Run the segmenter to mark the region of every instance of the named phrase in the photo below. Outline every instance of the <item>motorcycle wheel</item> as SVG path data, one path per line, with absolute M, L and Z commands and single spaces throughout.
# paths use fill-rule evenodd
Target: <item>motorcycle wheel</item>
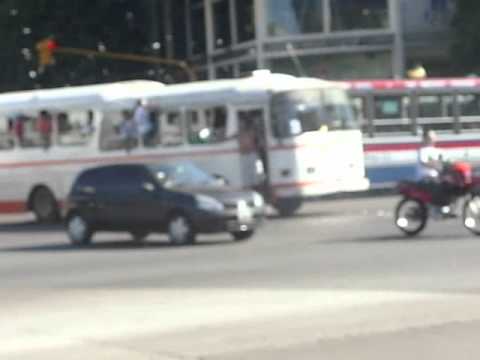
M 464 205 L 463 210 L 462 217 L 464 226 L 472 233 L 476 235 L 480 235 L 480 196 L 474 196 L 466 201 Z
M 395 215 L 395 224 L 402 232 L 408 236 L 414 236 L 421 232 L 425 227 L 427 223 L 428 216 L 428 212 L 427 208 L 424 203 L 418 200 L 409 198 L 403 198 L 398 204 L 396 208 Z

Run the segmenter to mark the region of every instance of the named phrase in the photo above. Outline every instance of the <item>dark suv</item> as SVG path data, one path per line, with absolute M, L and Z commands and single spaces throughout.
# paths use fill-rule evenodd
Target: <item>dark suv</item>
M 89 244 L 95 231 L 123 231 L 130 232 L 135 240 L 141 241 L 151 232 L 160 232 L 167 233 L 172 244 L 179 245 L 194 243 L 196 233 L 209 233 L 228 232 L 232 234 L 235 240 L 244 240 L 250 238 L 261 221 L 264 213 L 264 202 L 261 195 L 253 191 L 236 191 L 225 184 L 223 179 L 209 174 L 191 163 L 180 163 L 171 165 L 128 164 L 103 166 L 86 170 L 79 175 L 72 188 L 66 204 L 66 227 L 72 243 L 78 245 Z

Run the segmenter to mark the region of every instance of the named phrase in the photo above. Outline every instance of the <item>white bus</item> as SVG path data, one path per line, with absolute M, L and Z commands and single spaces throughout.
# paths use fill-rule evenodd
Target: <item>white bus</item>
M 364 136 L 366 169 L 372 185 L 389 186 L 402 179 L 414 178 L 415 173 L 416 153 L 421 141 L 421 133 L 423 128 L 435 130 L 439 139 L 438 145 L 446 157 L 452 160 L 464 160 L 476 163 L 480 162 L 480 78 L 438 78 L 436 79 L 412 80 L 358 80 L 347 82 L 360 121 Z
M 369 184 L 365 176 L 361 133 L 354 118 L 352 108 L 343 85 L 336 83 L 258 71 L 251 77 L 241 79 L 210 81 L 165 86 L 157 82 L 139 81 L 4 94 L 0 96 L 0 114 L 2 118 L 0 132 L 0 212 L 33 211 L 39 220 L 49 220 L 56 217 L 75 176 L 83 169 L 98 164 L 121 162 L 157 162 L 192 161 L 205 169 L 226 179 L 232 187 L 254 188 L 263 193 L 268 201 L 283 215 L 292 215 L 306 198 L 343 191 L 355 191 L 367 189 Z M 122 120 L 138 99 L 146 99 L 152 129 L 148 137 L 126 142 L 119 132 Z M 53 126 L 47 143 L 39 123 L 39 112 L 51 116 Z M 17 129 L 17 118 L 21 118 L 21 128 Z

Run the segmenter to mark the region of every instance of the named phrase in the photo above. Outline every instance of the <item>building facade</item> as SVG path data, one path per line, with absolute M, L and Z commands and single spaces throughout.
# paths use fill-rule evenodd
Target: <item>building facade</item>
M 184 14 L 184 22 L 175 21 L 175 17 L 165 17 L 164 26 L 168 57 L 186 57 L 198 72 L 200 78 L 216 79 L 242 76 L 258 68 L 266 68 L 279 72 L 333 79 L 384 78 L 404 78 L 406 70 L 416 62 L 422 62 L 431 76 L 448 75 L 448 47 L 449 25 L 454 9 L 454 0 L 223 0 L 176 0 L 169 3 L 175 13 Z

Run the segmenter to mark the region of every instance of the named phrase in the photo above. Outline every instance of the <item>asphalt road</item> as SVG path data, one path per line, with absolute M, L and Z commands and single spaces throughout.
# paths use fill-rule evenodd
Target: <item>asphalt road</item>
M 151 236 L 143 247 L 135 244 L 124 234 L 101 234 L 90 248 L 78 249 L 70 246 L 61 227 L 32 224 L 27 217 L 0 218 L 0 359 L 226 359 L 479 359 L 480 354 L 480 238 L 473 237 L 463 228 L 459 219 L 429 224 L 424 234 L 415 239 L 404 239 L 392 224 L 392 210 L 397 199 L 391 196 L 366 199 L 331 200 L 308 204 L 299 215 L 289 219 L 270 218 L 253 240 L 236 244 L 227 236 L 204 237 L 194 247 L 170 248 L 161 236 Z

